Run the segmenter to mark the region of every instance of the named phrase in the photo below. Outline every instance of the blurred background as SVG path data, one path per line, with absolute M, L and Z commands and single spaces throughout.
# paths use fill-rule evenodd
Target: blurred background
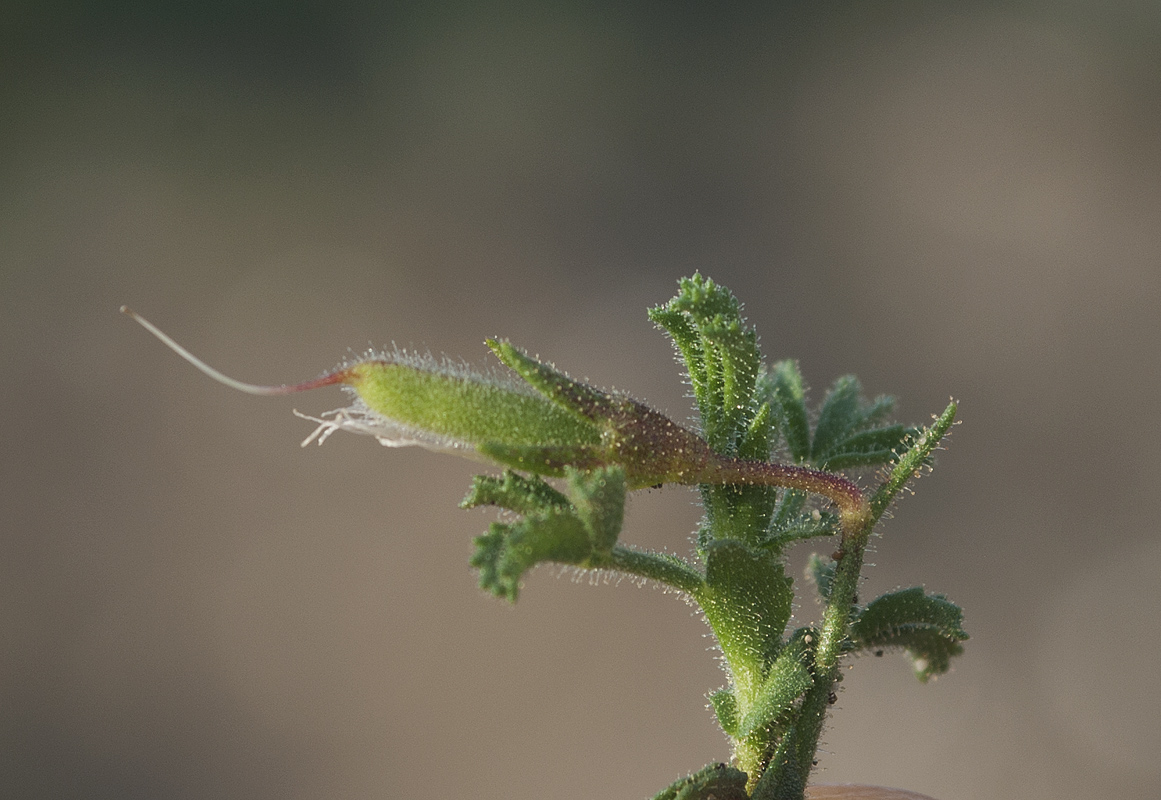
M 839 374 L 857 372 L 869 393 L 897 393 L 903 421 L 925 421 L 955 395 L 963 418 L 932 476 L 922 479 L 875 540 L 863 596 L 921 582 L 964 605 L 971 642 L 951 674 L 922 687 L 900 656 L 853 661 L 821 752 L 817 779 L 898 785 L 942 799 L 1161 796 L 1158 459 L 1161 220 L 1161 13 L 1156 3 L 758 3 L 711 10 L 698 4 L 627 3 L 113 2 L 8 0 L 0 11 L 0 409 L 0 795 L 25 798 L 642 798 L 729 751 L 704 698 L 724 680 L 694 609 L 661 591 L 538 570 L 514 608 L 481 594 L 466 560 L 491 515 L 456 509 L 476 465 L 341 434 L 321 448 L 298 448 L 313 426 L 291 415 L 341 406 L 338 389 L 283 400 L 246 397 L 209 382 L 116 312 L 126 302 L 231 376 L 268 384 L 308 379 L 369 344 L 412 346 L 488 363 L 483 338 L 499 334 L 601 386 L 624 389 L 683 420 L 692 413 L 669 344 L 644 315 L 696 269 L 733 288 L 771 358 L 797 357 L 817 399 Z M 622 541 L 685 552 L 698 517 L 692 490 L 668 488 L 634 497 Z M 808 597 L 796 611 L 800 624 L 818 613 Z

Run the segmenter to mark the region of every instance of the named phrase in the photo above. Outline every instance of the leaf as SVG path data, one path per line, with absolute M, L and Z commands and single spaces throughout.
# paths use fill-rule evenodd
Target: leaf
M 792 542 L 838 534 L 841 532 L 840 517 L 832 512 L 821 512 L 816 510 L 808 514 L 801 515 L 795 520 L 786 525 L 772 537 L 771 542 L 781 547 Z
M 770 402 L 762 402 L 756 411 L 738 445 L 738 456 L 745 459 L 766 460 L 770 457 L 774 427 L 774 413 Z
M 511 523 L 493 523 L 487 533 L 475 539 L 476 551 L 469 563 L 480 570 L 480 586 L 499 597 L 516 602 L 523 574 L 543 560 L 585 567 L 595 557 L 609 554 L 617 542 L 622 524 L 626 492 L 624 471 L 619 468 L 606 468 L 591 472 L 568 471 L 569 496 L 565 496 L 538 478 L 526 478 L 507 471 L 501 479 L 477 476 L 462 506 L 495 505 L 524 514 L 524 519 Z
M 511 524 L 492 523 L 487 534 L 475 538 L 476 551 L 470 560 L 471 565 L 480 570 L 480 587 L 496 596 L 513 602 L 517 600 L 523 575 L 536 564 L 547 561 L 581 566 L 590 556 L 593 550 L 589 534 L 580 520 L 574 514 L 567 511 L 552 510 Z
M 764 679 L 765 667 L 775 658 L 782 646 L 782 637 L 791 613 L 793 596 L 792 581 L 785 574 L 780 555 L 753 549 L 736 540 L 718 540 L 710 544 L 706 553 L 706 584 L 696 597 L 717 637 L 742 695 L 752 695 Z
M 505 554 L 508 544 L 508 534 L 511 526 L 496 522 L 491 524 L 487 533 L 473 539 L 476 550 L 468 563 L 479 570 L 479 584 L 481 588 L 500 598 L 515 602 L 519 591 L 519 580 L 523 570 L 518 570 L 514 581 L 511 574 L 506 574 Z
M 805 401 L 805 391 L 803 381 L 796 362 L 785 360 L 775 364 L 769 374 L 771 396 L 778 428 L 794 460 L 800 463 L 808 459 L 810 455 L 810 429 Z
M 861 420 L 857 427 L 866 427 L 880 422 L 894 410 L 896 405 L 896 398 L 889 395 L 879 395 L 870 402 L 861 406 L 860 411 Z
M 852 467 L 886 464 L 894 461 L 905 447 L 909 439 L 917 433 L 916 428 L 896 424 L 861 431 L 848 436 L 833 446 L 830 453 L 818 464 L 820 469 L 834 470 Z
M 570 505 L 567 497 L 538 477 L 528 478 L 506 469 L 502 477 L 479 475 L 475 476 L 468 494 L 460 503 L 461 508 L 468 509 L 486 505 L 495 506 L 526 515 L 554 508 L 565 509 Z
M 591 386 L 574 380 L 552 366 L 530 357 L 506 341 L 488 340 L 487 344 L 499 360 L 523 378 L 526 382 L 561 409 L 573 415 L 578 421 L 599 423 L 615 414 L 614 402 L 610 395 Z
M 783 530 L 796 523 L 799 518 L 808 498 L 808 493 L 798 490 L 783 490 L 771 523 L 775 531 Z
M 805 782 L 809 774 L 809 767 L 803 768 L 798 756 L 798 730 L 796 726 L 791 726 L 778 745 L 766 769 L 754 788 L 751 800 L 801 800 L 804 795 Z
M 749 800 L 746 788 L 747 774 L 722 762 L 710 765 L 687 777 L 681 779 L 654 796 L 653 800 Z
M 714 409 L 719 415 L 718 432 L 705 431 L 707 438 L 718 453 L 736 454 L 738 442 L 747 429 L 755 411 L 754 392 L 761 362 L 754 330 L 745 326 L 738 309 L 733 309 L 734 316 L 719 316 L 701 323 L 702 337 L 716 354 L 720 376 L 720 393 L 715 399 L 721 409 Z
M 608 457 L 595 447 L 577 447 L 534 445 L 511 445 L 491 441 L 481 443 L 477 448 L 478 452 L 488 459 L 508 468 L 551 477 L 563 477 L 569 468 L 580 469 L 594 469 L 608 462 Z
M 710 700 L 716 714 L 719 723 L 724 733 L 737 739 L 737 733 L 739 720 L 736 700 L 732 691 L 726 686 L 710 695 Z
M 665 305 L 651 310 L 650 317 L 670 334 L 684 360 L 700 415 L 703 435 L 716 453 L 735 455 L 740 442 L 746 435 L 760 404 L 755 402 L 755 388 L 761 364 L 756 333 L 742 318 L 740 304 L 730 291 L 696 273 L 692 278 L 680 280 L 678 294 Z
M 850 636 L 857 649 L 880 651 L 893 648 L 903 648 L 911 659 L 917 677 L 924 683 L 932 676 L 945 673 L 949 668 L 950 658 L 963 652 L 961 642 L 969 638 L 962 626 L 962 609 L 942 595 L 927 595 L 921 587 L 912 587 L 881 596 L 867 606 L 852 623 Z
M 588 533 L 593 550 L 598 553 L 609 553 L 617 542 L 622 527 L 626 494 L 625 471 L 619 468 L 604 468 L 591 472 L 569 471 L 568 478 L 571 501 L 577 515 Z
M 809 651 L 802 637 L 792 639 L 779 654 L 751 705 L 738 725 L 736 737 L 743 738 L 768 725 L 790 710 L 791 706 L 813 686 L 813 678 L 807 666 Z
M 816 464 L 821 463 L 830 452 L 835 444 L 857 425 L 860 419 L 859 408 L 860 383 L 854 376 L 848 375 L 839 378 L 828 392 L 821 407 L 815 428 L 811 452 L 811 460 Z
M 895 399 L 882 394 L 869 402 L 861 397 L 861 387 L 855 376 L 844 376 L 836 381 L 827 395 L 819 412 L 811 454 L 811 461 L 817 468 L 831 471 L 848 468 L 892 463 L 906 446 L 916 429 L 897 424 L 879 425 L 883 418 L 894 409 Z
M 696 398 L 706 391 L 706 376 L 703 353 L 700 338 L 687 315 L 668 306 L 661 306 L 648 309 L 648 317 L 669 335 L 677 348 L 685 365 L 688 376 Z
M 621 395 L 613 395 L 576 381 L 552 367 L 529 357 L 506 342 L 488 341 L 489 345 L 499 358 L 551 402 L 551 407 L 595 428 L 599 436 L 595 444 L 563 445 L 513 445 L 501 440 L 488 440 L 477 446 L 481 453 L 509 467 L 559 477 L 571 468 L 589 471 L 604 466 L 624 466 L 629 489 L 667 483 L 694 483 L 713 454 L 700 436 L 642 403 Z

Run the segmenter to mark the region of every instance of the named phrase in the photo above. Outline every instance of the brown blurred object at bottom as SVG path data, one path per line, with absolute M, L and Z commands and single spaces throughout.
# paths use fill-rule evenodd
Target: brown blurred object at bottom
M 806 800 L 934 800 L 928 796 L 909 791 L 875 786 L 848 784 L 839 785 L 820 785 L 808 786 L 806 792 Z

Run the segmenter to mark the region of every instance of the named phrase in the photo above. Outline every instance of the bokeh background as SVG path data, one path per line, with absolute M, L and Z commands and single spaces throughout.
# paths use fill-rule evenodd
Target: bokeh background
M 645 3 L 97 2 L 8 0 L 0 10 L 0 454 L 0 795 L 17 798 L 638 798 L 729 752 L 703 697 L 724 680 L 694 610 L 661 591 L 537 571 L 514 608 L 482 595 L 465 561 L 490 515 L 456 509 L 475 465 L 346 435 L 301 451 L 310 426 L 290 414 L 341 405 L 337 389 L 289 399 L 248 398 L 207 381 L 116 312 L 127 302 L 231 375 L 274 384 L 311 377 L 369 343 L 411 345 L 487 363 L 484 337 L 501 334 L 596 384 L 627 390 L 684 420 L 692 412 L 668 345 L 643 312 L 673 295 L 677 278 L 701 269 L 739 294 L 770 358 L 797 357 L 818 399 L 835 376 L 856 371 L 869 392 L 899 394 L 903 420 L 924 421 L 956 395 L 964 424 L 876 541 L 864 596 L 919 582 L 964 604 L 972 639 L 951 675 L 921 687 L 900 657 L 854 661 L 825 738 L 818 778 L 904 786 L 943 799 L 1161 796 L 1159 408 L 1161 217 L 1161 15 L 1155 2 L 649 4 Z M 698 516 L 690 490 L 670 488 L 633 499 L 623 540 L 685 551 Z

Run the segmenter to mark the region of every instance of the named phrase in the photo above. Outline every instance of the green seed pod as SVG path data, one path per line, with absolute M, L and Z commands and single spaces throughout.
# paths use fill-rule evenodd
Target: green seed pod
M 502 374 L 486 374 L 449 362 L 398 352 L 387 354 L 370 354 L 368 359 L 340 368 L 334 375 L 358 397 L 354 405 L 323 420 L 320 437 L 335 428 L 370 434 L 386 445 L 419 444 L 441 450 L 477 450 L 484 446 L 516 448 L 588 448 L 598 446 L 601 437 L 597 428 L 565 412 L 528 386 Z
M 234 389 L 256 395 L 285 395 L 331 385 L 341 385 L 355 396 L 352 405 L 314 417 L 298 414 L 320 425 L 303 443 L 322 442 L 334 431 L 343 430 L 372 436 L 385 446 L 417 445 L 436 450 L 482 457 L 535 471 L 535 465 L 555 464 L 543 474 L 562 474 L 561 453 L 574 453 L 576 461 L 593 462 L 601 440 L 600 427 L 565 410 L 526 384 L 506 374 L 477 372 L 462 364 L 399 351 L 367 354 L 363 359 L 348 363 L 316 379 L 290 385 L 260 386 L 237 381 L 208 366 L 142 317 L 123 307 L 121 311 L 132 317 L 174 351 L 210 377 Z M 522 452 L 519 459 L 498 458 L 491 453 L 505 450 Z

